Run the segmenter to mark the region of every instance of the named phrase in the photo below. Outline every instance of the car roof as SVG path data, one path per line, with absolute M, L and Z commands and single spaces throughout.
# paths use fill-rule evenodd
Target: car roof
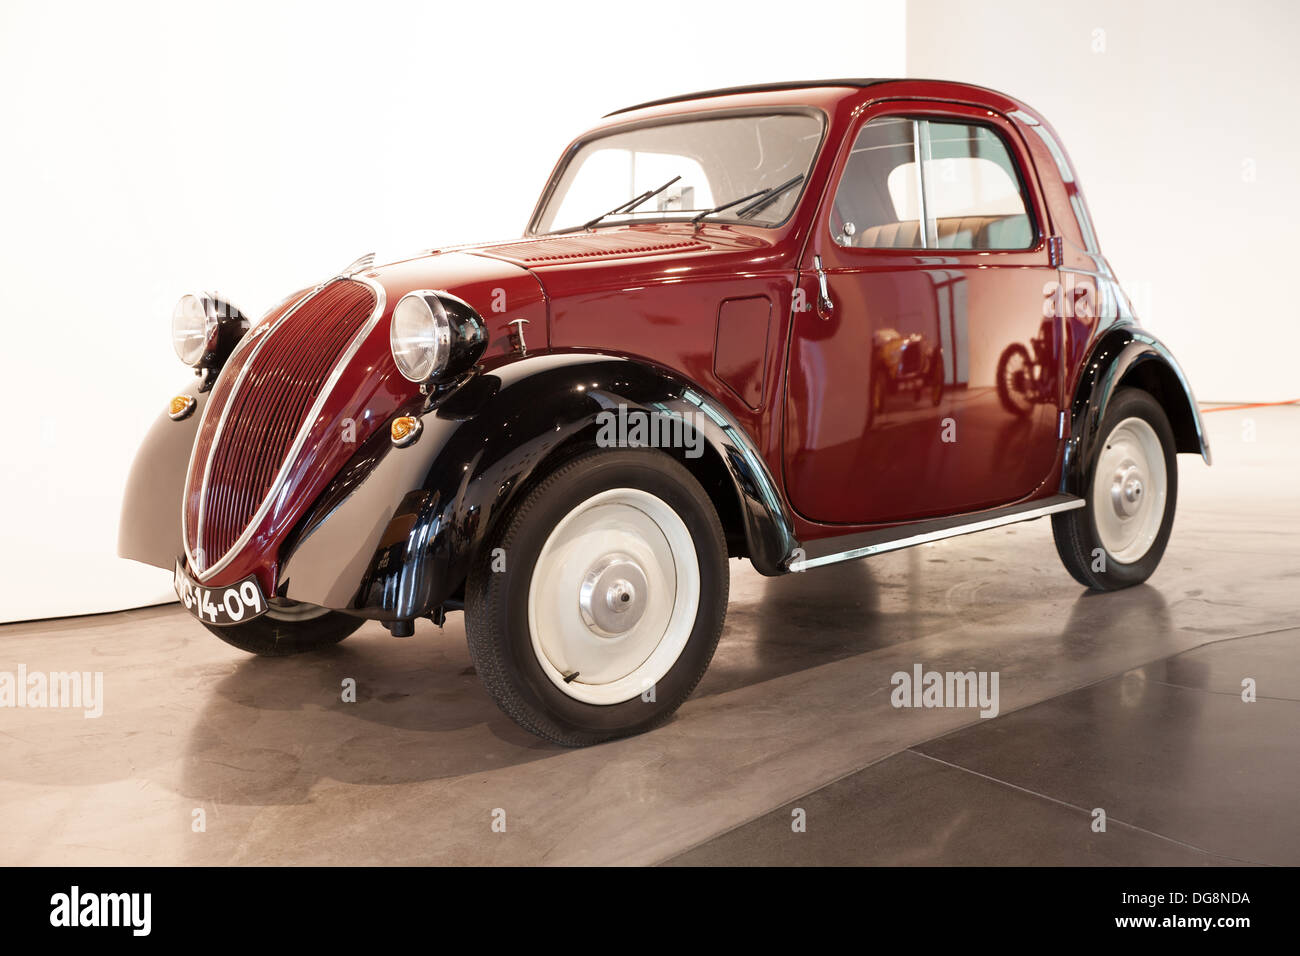
M 698 99 L 735 94 L 778 91 L 825 87 L 864 87 L 887 81 L 879 79 L 852 78 L 854 79 L 833 79 L 802 81 L 786 81 L 729 87 L 670 96 L 640 103 L 610 112 L 606 117 L 650 107 Z
M 637 110 L 669 104 L 728 95 L 842 87 L 861 88 L 890 83 L 915 83 L 936 84 L 969 90 L 974 89 L 1006 97 L 997 91 L 967 83 L 919 78 L 845 78 L 772 82 L 715 89 L 671 96 L 640 103 L 610 112 L 603 119 Z

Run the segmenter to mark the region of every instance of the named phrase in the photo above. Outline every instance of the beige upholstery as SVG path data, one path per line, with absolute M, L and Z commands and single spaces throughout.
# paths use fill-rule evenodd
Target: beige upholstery
M 1021 214 L 1001 216 L 979 216 L 943 218 L 936 220 L 938 248 L 961 249 L 1024 249 L 1030 245 L 1032 239 L 1028 216 Z M 858 247 L 910 249 L 922 247 L 918 221 L 909 221 L 870 227 L 855 236 L 853 244 Z

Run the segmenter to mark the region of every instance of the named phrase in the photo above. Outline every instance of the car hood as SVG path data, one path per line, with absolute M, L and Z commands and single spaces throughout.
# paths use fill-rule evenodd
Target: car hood
M 724 271 L 765 243 L 744 233 L 716 228 L 694 230 L 688 223 L 668 226 L 619 228 L 438 250 L 355 273 L 292 296 L 258 323 L 218 377 L 204 412 L 185 488 L 183 528 L 189 565 L 204 583 L 219 587 L 255 573 L 269 592 L 277 589 L 280 552 L 295 526 L 332 480 L 372 441 L 383 441 L 393 417 L 419 409 L 424 400 L 419 388 L 398 372 L 388 345 L 392 308 L 409 292 L 426 289 L 450 292 L 481 314 L 490 335 L 481 363 L 487 370 L 520 357 L 520 331 L 529 354 L 551 345 L 549 304 L 578 290 L 666 275 L 683 268 Z
M 452 251 L 496 259 L 533 271 L 544 283 L 560 271 L 581 271 L 586 265 L 615 266 L 631 274 L 671 269 L 686 261 L 717 260 L 720 269 L 730 256 L 752 256 L 755 251 L 772 249 L 781 235 L 764 229 L 749 230 L 716 224 L 704 224 L 699 230 L 689 223 L 675 222 L 603 228 L 594 232 L 575 232 L 469 245 L 430 251 L 433 256 Z
M 576 233 L 546 236 L 479 245 L 471 248 L 475 252 L 501 259 L 527 267 L 552 266 L 567 263 L 681 254 L 708 251 L 716 244 L 701 238 L 698 233 L 673 231 L 662 228 L 626 228 L 587 233 Z

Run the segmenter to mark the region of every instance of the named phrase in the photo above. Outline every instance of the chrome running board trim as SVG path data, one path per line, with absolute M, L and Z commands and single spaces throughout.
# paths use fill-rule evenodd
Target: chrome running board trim
M 806 553 L 819 545 L 824 549 L 838 546 L 840 550 L 808 557 L 801 561 L 791 561 L 787 570 L 794 572 L 910 547 L 921 544 L 1034 519 L 1056 513 L 1085 507 L 1085 499 L 1067 494 L 1059 494 L 1045 499 L 957 518 L 952 517 L 914 522 L 885 529 L 810 542 L 804 549 Z

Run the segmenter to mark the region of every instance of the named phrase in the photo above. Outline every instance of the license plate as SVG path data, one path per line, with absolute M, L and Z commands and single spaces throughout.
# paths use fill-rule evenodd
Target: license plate
M 174 588 L 182 604 L 201 621 L 220 626 L 227 626 L 251 620 L 266 612 L 267 603 L 259 584 L 253 575 L 229 586 L 210 589 L 192 580 L 178 559 L 174 575 Z

